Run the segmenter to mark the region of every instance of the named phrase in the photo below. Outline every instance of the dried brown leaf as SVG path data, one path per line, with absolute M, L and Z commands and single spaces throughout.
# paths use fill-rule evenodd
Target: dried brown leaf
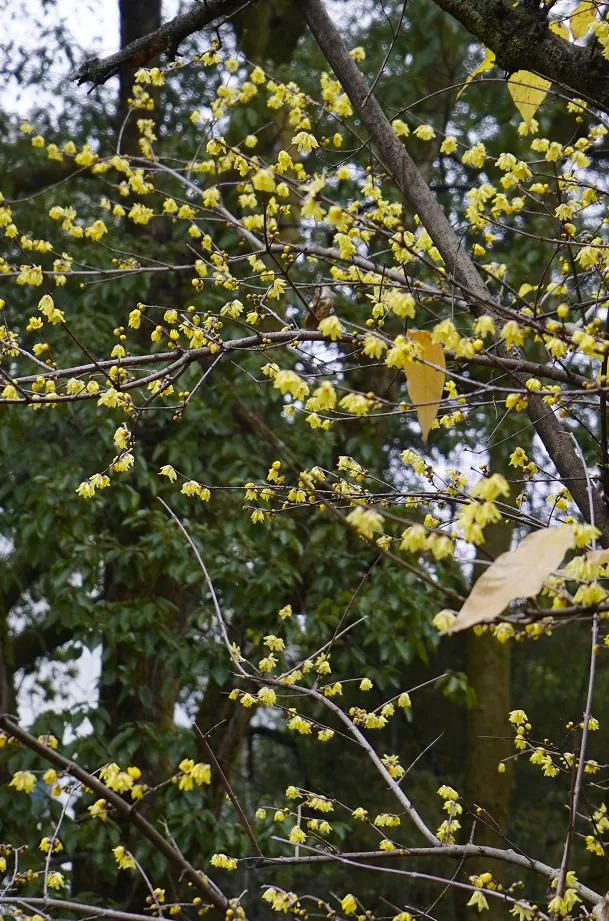
M 518 547 L 497 557 L 491 566 L 479 577 L 456 619 L 445 632 L 453 633 L 480 623 L 492 621 L 515 599 L 536 596 L 541 589 L 546 578 L 559 567 L 566 552 L 574 545 L 574 529 L 570 524 L 541 530 L 530 534 L 522 540 Z
M 415 407 L 422 432 L 423 441 L 427 442 L 429 431 L 437 415 L 444 387 L 445 372 L 428 366 L 420 361 L 413 361 L 405 366 L 405 372 L 410 400 Z M 427 331 L 419 330 L 408 333 L 409 337 L 419 344 L 421 351 L 420 357 L 425 361 L 435 365 L 442 369 L 446 367 L 444 353 L 441 344 L 433 342 L 431 334 Z

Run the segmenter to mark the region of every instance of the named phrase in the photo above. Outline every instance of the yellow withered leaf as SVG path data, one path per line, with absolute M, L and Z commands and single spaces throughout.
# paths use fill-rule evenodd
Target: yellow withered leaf
M 560 21 L 549 22 L 549 28 L 553 33 L 557 35 L 564 40 L 569 41 L 569 33 L 568 29 L 564 23 Z
M 423 441 L 427 442 L 429 431 L 437 415 L 443 391 L 445 378 L 445 358 L 441 344 L 433 342 L 431 334 L 427 331 L 419 330 L 409 332 L 408 336 L 420 345 L 420 358 L 439 367 L 433 368 L 416 360 L 408 363 L 405 367 L 405 372 L 409 397 L 417 412 L 417 416 L 421 426 Z
M 570 17 L 570 25 L 572 33 L 576 40 L 586 35 L 592 23 L 597 18 L 597 4 L 591 0 L 582 0 L 575 9 Z
M 524 121 L 529 125 L 551 86 L 551 82 L 531 72 L 520 70 L 511 75 L 508 81 L 508 88 L 514 102 Z
M 574 545 L 575 535 L 573 525 L 563 525 L 541 530 L 528 534 L 514 550 L 501 554 L 478 579 L 456 618 L 445 632 L 453 633 L 480 623 L 492 621 L 515 599 L 532 597 L 538 594 L 548 576 L 558 569 L 566 552 Z
M 457 100 L 467 87 L 477 75 L 492 68 L 495 63 L 495 53 L 489 49 L 486 49 L 486 53 L 482 62 L 472 73 L 468 75 L 464 84 L 458 92 L 456 98 Z

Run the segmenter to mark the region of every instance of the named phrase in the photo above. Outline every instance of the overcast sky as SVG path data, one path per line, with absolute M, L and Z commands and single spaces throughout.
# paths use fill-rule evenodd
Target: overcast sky
M 0 41 L 4 47 L 12 42 L 25 49 L 38 47 L 42 44 L 41 34 L 62 22 L 66 24 L 73 37 L 76 48 L 82 48 L 99 56 L 111 54 L 119 48 L 119 25 L 118 0 L 56 0 L 45 9 L 42 0 L 0 0 L 0 17 L 2 21 L 2 33 Z M 2 101 L 3 108 L 25 115 L 35 99 L 38 103 L 41 99 L 35 95 L 38 91 L 25 88 L 21 90 L 16 85 Z M 176 0 L 163 0 L 163 18 L 168 19 L 176 15 L 180 6 L 185 7 L 192 5 Z M 57 77 L 66 72 L 66 60 L 57 61 Z

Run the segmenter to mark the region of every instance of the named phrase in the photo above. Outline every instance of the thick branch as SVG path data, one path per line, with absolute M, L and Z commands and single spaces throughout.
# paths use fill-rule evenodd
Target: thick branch
M 300 8 L 317 42 L 348 96 L 354 108 L 378 149 L 388 170 L 407 201 L 417 213 L 445 261 L 447 268 L 463 291 L 467 293 L 468 308 L 472 314 L 490 313 L 501 320 L 501 310 L 490 308 L 491 295 L 477 269 L 406 149 L 393 130 L 379 103 L 369 89 L 340 34 L 328 14 L 322 0 L 301 0 Z M 603 546 L 609 546 L 609 512 L 596 488 L 591 494 L 593 505 L 592 513 L 587 489 L 585 469 L 558 419 L 538 395 L 531 393 L 528 399 L 528 415 L 565 485 L 570 491 L 581 513 L 589 523 L 592 519 L 601 531 Z M 514 371 L 512 379 L 524 387 L 527 377 Z M 497 342 L 497 351 L 500 356 L 505 354 L 502 342 Z
M 171 61 L 175 56 L 179 46 L 187 37 L 222 18 L 229 16 L 256 0 L 203 0 L 190 10 L 165 23 L 158 29 L 133 41 L 114 54 L 102 59 L 94 58 L 87 61 L 74 73 L 72 78 L 79 84 L 90 83 L 94 86 L 104 84 L 110 78 L 123 70 L 144 67 L 157 55 L 165 53 Z
M 371 851 L 349 852 L 338 854 L 315 854 L 290 857 L 270 857 L 256 862 L 256 866 L 283 865 L 316 864 L 344 860 L 360 860 L 377 861 L 394 860 L 401 857 L 432 857 L 443 856 L 460 860 L 478 857 L 499 860 L 535 872 L 550 880 L 557 876 L 557 870 L 541 862 L 516 851 L 511 848 L 505 849 L 473 844 L 456 844 L 431 847 L 410 847 L 387 851 Z M 576 891 L 591 904 L 598 904 L 603 898 L 597 892 L 579 883 Z M 251 861 L 255 858 L 244 858 Z
M 469 358 L 457 357 L 454 351 L 446 350 L 445 355 L 447 361 L 454 361 L 464 365 L 476 365 L 506 371 L 521 371 L 539 377 L 555 380 L 577 388 L 588 384 L 588 379 L 576 373 L 556 365 L 503 356 L 497 357 L 491 354 L 476 354 Z M 20 386 L 32 383 L 40 377 L 52 380 L 81 376 L 116 365 L 116 359 L 99 360 L 96 364 L 87 364 L 51 370 L 44 374 L 28 375 L 12 378 L 13 382 Z M 292 343 L 319 342 L 325 339 L 320 330 L 302 330 L 265 332 L 263 337 L 275 345 L 288 345 Z M 151 364 L 170 363 L 163 373 L 168 374 L 176 365 L 176 351 L 124 357 L 121 361 L 121 367 L 137 369 Z M 222 341 L 223 352 L 252 350 L 260 347 L 262 335 L 254 334 L 247 337 Z M 195 349 L 186 350 L 182 354 L 184 368 L 191 363 L 211 357 L 212 353 L 208 345 Z M 123 385 L 122 390 L 134 389 L 149 381 L 149 376 L 143 380 L 134 379 Z M 99 398 L 99 394 L 75 394 L 69 401 Z M 356 336 L 344 335 L 340 341 L 353 346 Z M 0 403 L 15 402 L 5 398 Z M 586 386 L 588 393 L 596 392 Z M 356 337 L 359 343 L 362 337 Z
M 523 69 L 535 72 L 574 91 L 579 96 L 609 108 L 609 62 L 602 56 L 597 42 L 582 47 L 568 42 L 549 30 L 548 21 L 542 8 L 532 4 L 515 4 L 509 0 L 435 0 L 436 4 L 461 22 L 465 28 L 495 53 L 496 63 L 510 73 Z
M 7 905 L 11 907 L 19 905 L 24 907 L 33 906 L 39 906 L 45 909 L 55 908 L 65 912 L 71 912 L 86 915 L 88 919 L 102 918 L 117 921 L 149 921 L 149 915 L 131 913 L 110 908 L 62 899 L 22 896 L 0 895 L 0 905 Z

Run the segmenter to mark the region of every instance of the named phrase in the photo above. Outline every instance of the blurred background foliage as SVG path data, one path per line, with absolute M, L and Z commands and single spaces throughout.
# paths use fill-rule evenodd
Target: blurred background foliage
M 250 817 L 260 805 L 283 807 L 288 783 L 339 796 L 348 807 L 382 811 L 385 800 L 357 749 L 337 740 L 324 747 L 285 729 L 285 725 L 226 702 L 232 674 L 214 625 L 209 592 L 189 548 L 156 499 L 165 496 L 200 545 L 230 624 L 230 636 L 248 654 L 275 623 L 278 609 L 290 603 L 296 615 L 287 630 L 296 662 L 331 638 L 348 607 L 348 619 L 367 618 L 333 648 L 333 672 L 341 679 L 364 675 L 374 680 L 377 698 L 444 676 L 413 695 L 413 709 L 392 722 L 378 749 L 398 753 L 408 773 L 408 793 L 425 816 L 441 821 L 437 785 L 446 781 L 498 818 L 510 842 L 556 866 L 565 829 L 565 778 L 547 779 L 526 763 L 499 775 L 496 761 L 514 753 L 506 717 L 510 704 L 526 709 L 539 739 L 556 734 L 581 708 L 588 644 L 585 628 L 562 629 L 550 640 L 518 645 L 512 652 L 485 637 L 438 639 L 430 617 L 444 605 L 441 595 L 364 544 L 332 517 L 306 508 L 254 527 L 243 507 L 243 483 L 264 478 L 271 463 L 335 467 L 339 454 L 351 455 L 386 483 L 397 481 L 396 451 L 421 446 L 417 429 L 401 416 L 337 425 L 322 436 L 282 418 L 279 394 L 258 383 L 259 364 L 250 355 L 220 364 L 178 423 L 169 409 L 148 413 L 140 425 L 138 461 L 131 472 L 86 504 L 73 491 L 82 477 L 107 465 L 115 421 L 101 421 L 89 404 L 66 404 L 51 414 L 3 407 L 1 429 L 0 710 L 20 713 L 36 732 L 53 732 L 66 752 L 92 770 L 109 761 L 140 766 L 149 785 L 161 781 L 185 756 L 207 761 L 193 726 L 210 730 L 211 745 Z M 67 168 L 42 158 L 18 129 L 24 114 L 46 139 L 112 149 L 125 116 L 131 77 L 87 95 L 64 76 L 90 49 L 76 47 L 58 3 L 49 0 L 39 8 L 51 14 L 52 29 L 29 23 L 38 47 L 1 46 L 3 98 L 24 89 L 29 111 L 0 110 L 0 190 L 10 201 L 24 200 L 20 228 L 45 237 L 50 206 L 76 203 L 80 216 L 98 217 L 104 180 L 84 173 L 58 185 Z M 387 111 L 414 126 L 420 122 L 519 155 L 529 148 L 516 131 L 518 120 L 501 78 L 475 84 L 456 102 L 456 86 L 480 62 L 483 52 L 465 31 L 428 0 L 364 2 L 345 0 L 332 4 L 352 45 L 366 48 L 365 77 L 374 79 L 392 48 L 376 90 Z M 167 307 L 219 306 L 222 295 L 210 287 L 196 295 L 186 271 L 80 283 L 71 280 L 61 292 L 77 332 L 92 351 L 103 345 L 139 300 Z M 223 43 L 316 99 L 324 63 L 290 0 L 261 0 L 223 30 Z M 211 786 L 183 794 L 174 787 L 147 807 L 150 818 L 162 819 L 191 862 L 204 867 L 213 851 L 248 854 L 248 843 L 215 775 Z M 77 898 L 110 899 L 128 911 L 141 909 L 142 886 L 117 871 L 108 850 L 131 833 L 118 824 L 81 821 L 88 799 L 61 831 L 67 853 L 72 853 L 70 892 Z M 155 113 L 160 155 L 193 158 L 200 139 L 188 116 L 215 92 L 216 73 L 187 67 L 159 93 Z M 38 841 L 40 826 L 61 807 L 41 789 L 30 797 L 16 796 L 5 781 L 31 758 L 9 746 L 0 752 L 0 842 Z M 473 178 L 458 161 L 439 154 L 439 140 L 428 145 L 412 140 L 415 160 L 443 203 L 456 215 Z M 482 405 L 457 435 L 442 428 L 434 436 L 432 455 L 437 463 L 457 467 L 466 447 L 487 458 L 488 438 L 499 420 L 495 407 Z M 322 895 L 344 891 L 350 868 L 329 864 L 314 870 L 241 870 L 244 888 L 270 881 Z M 262 95 L 249 106 L 232 109 L 228 137 L 240 138 L 264 123 L 257 152 L 263 155 L 281 147 L 286 128 L 284 112 L 267 110 Z M 181 265 L 185 241 L 169 222 L 160 228 L 124 229 L 124 249 Z M 493 259 L 509 262 L 513 286 L 538 278 L 544 254 L 533 240 L 517 237 L 495 247 Z M 122 38 L 143 34 L 163 20 L 160 0 L 119 0 Z M 156 476 L 161 464 L 173 464 L 188 476 L 232 490 L 213 490 L 210 504 L 192 504 Z M 361 874 L 359 896 L 378 902 L 378 914 L 393 915 L 392 903 L 405 901 L 400 879 Z M 27 316 L 27 294 L 0 278 L 0 292 L 12 317 Z M 352 850 L 370 846 L 368 830 L 350 831 L 337 820 L 334 844 Z M 471 574 L 451 562 L 435 565 L 441 583 L 464 591 Z M 430 914 L 449 919 L 466 916 L 465 900 L 452 890 Z M 409 882 L 407 902 L 432 905 L 439 894 L 437 887 Z M 272 838 L 282 828 L 266 820 L 255 825 L 265 853 L 284 852 Z M 560 140 L 571 131 L 548 106 L 541 133 Z M 217 224 L 208 228 L 218 245 L 230 253 L 239 246 L 235 233 Z M 158 879 L 168 877 L 161 858 L 130 842 Z M 396 397 L 405 385 L 384 369 L 374 385 Z M 609 717 L 607 677 L 600 675 L 597 717 Z M 355 321 L 359 305 L 338 295 L 337 312 Z M 321 148 L 315 168 L 337 162 L 340 154 Z M 82 243 L 82 260 L 95 265 L 100 248 Z M 122 137 L 127 152 L 137 152 L 130 119 Z M 201 370 L 193 367 L 180 382 L 181 389 L 191 389 Z M 195 36 L 181 53 L 207 47 L 208 37 Z M 505 466 L 510 443 L 495 451 L 494 465 Z M 495 841 L 479 819 L 476 840 Z M 591 756 L 604 763 L 609 759 L 593 742 Z M 315 283 L 315 267 L 307 267 L 301 280 Z M 404 15 L 398 37 L 391 31 Z M 431 859 L 421 869 L 439 870 Z

